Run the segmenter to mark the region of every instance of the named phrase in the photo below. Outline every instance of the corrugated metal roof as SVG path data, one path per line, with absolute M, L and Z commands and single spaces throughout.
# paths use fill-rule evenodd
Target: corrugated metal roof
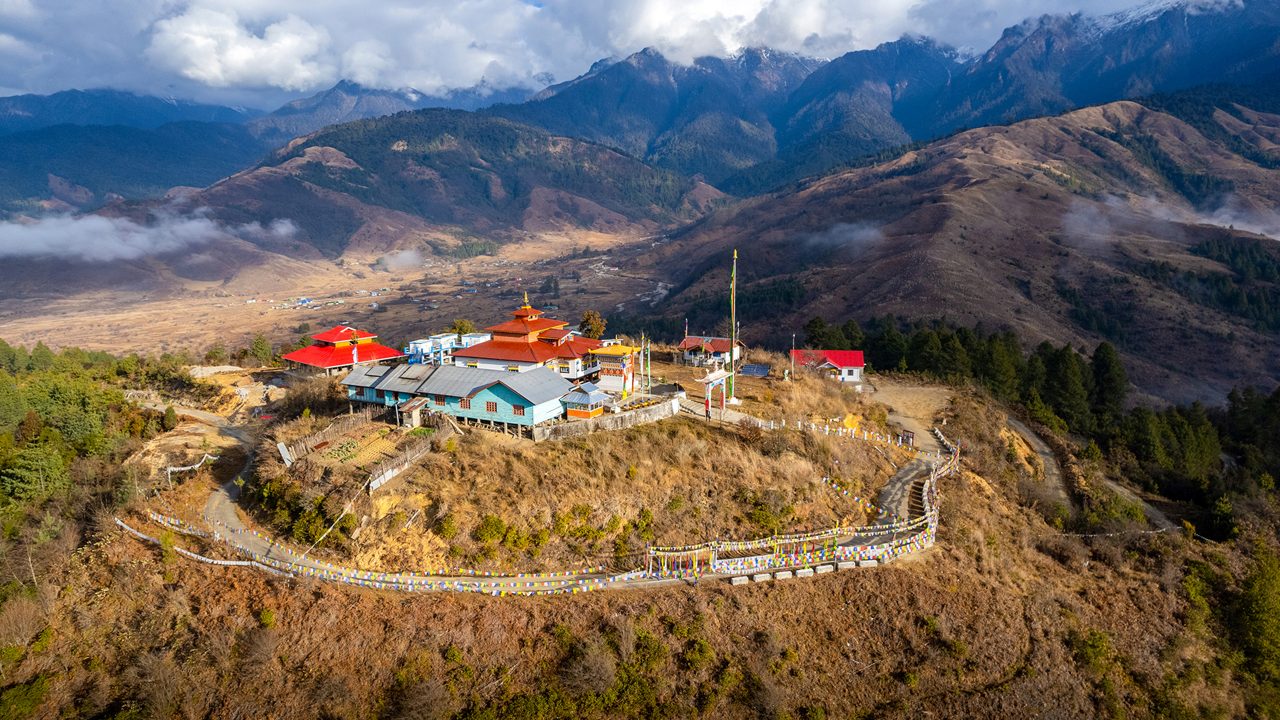
M 395 367 L 383 377 L 378 384 L 377 389 L 390 392 L 413 394 L 419 393 L 419 387 L 430 375 L 436 366 L 421 364 L 403 364 Z
M 545 368 L 537 368 L 524 372 L 514 372 L 446 365 L 436 369 L 419 388 L 419 393 L 444 395 L 452 397 L 469 397 L 487 387 L 497 384 L 504 385 L 536 406 L 561 397 L 572 388 L 571 384 L 556 373 Z
M 374 386 L 391 368 L 387 366 L 375 366 L 363 365 L 358 366 L 341 381 L 342 385 L 353 387 L 369 388 Z
M 595 385 L 591 383 L 583 383 L 563 397 L 566 402 L 582 405 L 589 405 L 595 403 L 606 403 L 611 399 L 608 394 L 601 390 Z

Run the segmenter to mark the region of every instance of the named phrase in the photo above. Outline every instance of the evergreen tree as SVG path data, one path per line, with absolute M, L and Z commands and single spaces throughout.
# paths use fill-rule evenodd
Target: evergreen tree
M 866 340 L 865 334 L 859 323 L 854 319 L 851 318 L 844 323 L 841 330 L 849 349 L 862 349 Z
M 24 417 L 24 406 L 16 379 L 4 370 L 0 368 L 0 428 L 9 428 L 17 424 Z
M 908 369 L 934 374 L 941 374 L 943 350 L 942 344 L 937 333 L 927 329 L 918 331 L 912 335 L 907 355 Z
M 176 428 L 178 424 L 178 417 L 173 405 L 168 405 L 165 409 L 162 424 L 162 428 L 166 431 L 170 431 Z
M 1064 346 L 1052 354 L 1046 366 L 1046 375 L 1044 391 L 1044 400 L 1068 426 L 1074 432 L 1087 433 L 1092 430 L 1092 426 L 1088 392 L 1084 380 L 1083 362 L 1071 346 Z
M 606 328 L 606 321 L 598 311 L 592 310 L 586 310 L 582 315 L 579 325 L 579 330 L 585 338 L 600 339 L 604 335 Z
M 262 334 L 258 334 L 254 338 L 251 343 L 248 354 L 258 361 L 260 365 L 265 366 L 270 365 L 274 358 L 274 353 L 271 345 L 267 338 Z
M 987 385 L 996 396 L 1006 401 L 1015 398 L 1018 390 L 1018 377 L 1017 356 L 1012 353 L 1007 344 L 999 339 L 993 339 L 989 345 L 983 369 L 983 376 Z
M 890 370 L 899 369 L 907 354 L 907 339 L 898 328 L 896 319 L 891 314 L 882 319 L 879 324 L 880 328 L 877 341 L 870 345 L 872 352 L 872 363 L 875 367 Z
M 1120 416 L 1128 390 L 1128 379 L 1118 353 L 1110 343 L 1103 341 L 1095 350 L 1090 362 L 1093 381 L 1091 404 L 1094 413 L 1101 421 L 1111 424 Z
M 803 327 L 803 346 L 809 348 L 823 348 L 829 331 L 829 325 L 822 317 L 816 316 L 808 321 Z
M 16 349 L 0 338 L 0 370 L 4 370 L 11 374 L 16 374 L 19 370 L 16 362 L 17 356 Z
M 11 463 L 0 472 L 0 488 L 7 496 L 22 500 L 46 496 L 66 488 L 69 483 L 69 479 L 65 460 L 53 443 L 38 442 L 29 444 L 18 450 Z
M 1042 398 L 1047 376 L 1047 369 L 1042 356 L 1038 353 L 1030 356 L 1024 366 L 1022 376 L 1019 383 L 1019 392 L 1024 401 L 1028 402 L 1033 394 L 1038 398 Z
M 969 355 L 964 346 L 957 335 L 949 335 L 943 344 L 941 357 L 940 374 L 947 378 L 965 379 L 972 376 L 972 366 Z
M 52 369 L 57 358 L 53 352 L 42 342 L 38 342 L 31 353 L 30 360 L 30 369 L 34 371 L 42 371 Z
M 1246 658 L 1248 669 L 1264 684 L 1270 685 L 1280 681 L 1280 563 L 1271 551 L 1260 546 L 1258 552 L 1257 565 L 1245 580 L 1237 607 L 1238 624 L 1235 629 Z

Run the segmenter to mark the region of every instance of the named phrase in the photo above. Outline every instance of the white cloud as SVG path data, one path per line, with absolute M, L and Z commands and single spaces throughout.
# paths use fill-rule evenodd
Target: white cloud
M 180 15 L 157 22 L 147 55 L 158 63 L 188 78 L 212 87 L 245 86 L 264 86 L 290 90 L 307 90 L 333 81 L 336 69 L 329 61 L 330 39 L 328 31 L 292 14 L 268 25 L 259 35 L 243 25 L 236 13 L 195 7 Z
M 296 226 L 288 219 L 277 220 L 264 227 L 257 222 L 227 227 L 198 212 L 181 216 L 161 212 L 147 225 L 125 218 L 113 218 L 96 215 L 74 216 L 50 216 L 23 222 L 0 222 L 0 258 L 53 258 L 69 261 L 104 262 L 127 260 L 182 251 L 222 238 L 240 238 L 248 240 L 288 239 L 296 233 Z
M 845 0 L 560 0 L 383 0 L 359 3 L 341 0 L 122 0 L 106 3 L 86 0 L 0 0 L 0 31 L 31 50 L 22 61 L 0 65 L 0 85 L 47 92 L 68 87 L 114 86 L 154 93 L 195 95 L 208 100 L 257 99 L 270 106 L 286 94 L 316 90 L 342 78 L 387 88 L 413 87 L 435 93 L 476 84 L 537 86 L 545 72 L 562 81 L 577 75 L 600 57 L 625 56 L 650 45 L 685 62 L 701 54 L 727 54 L 748 46 L 762 46 L 827 57 L 893 40 L 906 33 L 925 34 L 956 45 L 986 48 L 1005 27 L 1042 12 L 1106 12 L 1133 4 L 1128 0 L 931 0 L 882 0 L 874 3 Z

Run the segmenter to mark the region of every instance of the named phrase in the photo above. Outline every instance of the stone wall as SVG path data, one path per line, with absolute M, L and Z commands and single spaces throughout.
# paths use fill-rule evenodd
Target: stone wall
M 588 420 L 582 420 L 533 427 L 533 437 L 534 441 L 553 440 L 561 440 L 603 430 L 614 431 L 675 416 L 679 411 L 679 400 L 673 398 L 648 407 L 621 413 L 607 413 Z

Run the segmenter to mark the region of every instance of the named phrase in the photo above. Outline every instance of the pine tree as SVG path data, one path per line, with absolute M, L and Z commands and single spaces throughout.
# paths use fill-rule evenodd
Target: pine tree
M 1092 420 L 1089 405 L 1089 398 L 1084 379 L 1083 362 L 1071 346 L 1065 346 L 1054 352 L 1046 366 L 1046 376 L 1044 392 L 1044 399 L 1057 415 L 1063 419 L 1073 432 L 1088 433 L 1092 428 Z
M 1272 684 L 1280 681 L 1280 563 L 1269 549 L 1259 546 L 1256 568 L 1245 580 L 1238 604 L 1238 620 L 1237 633 L 1250 671 L 1263 683 Z
M 178 416 L 173 406 L 170 405 L 165 408 L 162 424 L 163 429 L 166 431 L 170 431 L 176 428 L 178 424 Z
M 6 495 L 19 499 L 28 499 L 45 496 L 60 491 L 69 484 L 66 463 L 61 454 L 51 443 L 39 442 L 29 444 L 18 451 L 13 460 L 0 474 L 0 487 Z
M 1104 422 L 1111 423 L 1120 416 L 1128 390 L 1128 379 L 1118 353 L 1110 343 L 1103 341 L 1095 350 L 1091 359 L 1091 373 L 1093 377 L 1092 402 L 1093 412 Z
M 1029 357 L 1024 367 L 1019 383 L 1019 392 L 1024 402 L 1028 402 L 1033 393 L 1038 399 L 1043 397 L 1047 375 L 1047 368 L 1041 355 L 1037 353 Z
M 998 339 L 993 339 L 989 346 L 987 357 L 983 371 L 984 376 L 988 386 L 997 397 L 1006 400 L 1014 399 L 1018 390 L 1018 377 L 1017 358 L 1010 351 L 1006 344 Z
M 270 343 L 264 335 L 258 334 L 253 339 L 249 349 L 249 354 L 264 366 L 270 365 L 274 357 L 274 354 Z
M 17 356 L 16 349 L 0 338 L 0 369 L 15 375 L 19 370 L 16 362 Z
M 912 335 L 907 355 L 908 368 L 912 370 L 936 374 L 941 374 L 943 357 L 943 349 L 941 341 L 937 333 L 931 330 L 920 330 Z
M 882 321 L 883 330 L 876 348 L 875 366 L 887 369 L 900 369 L 907 355 L 907 339 L 898 328 L 896 319 L 891 316 L 886 316 Z
M 52 351 L 42 342 L 38 342 L 31 352 L 30 361 L 30 368 L 34 371 L 42 371 L 51 369 L 56 361 L 56 357 Z
M 0 368 L 0 428 L 8 428 L 17 424 L 24 416 L 24 406 L 16 379 L 4 370 Z
M 850 349 L 861 349 L 865 343 L 866 339 L 864 331 L 856 320 L 851 318 L 845 322 L 841 329 L 844 337 L 847 342 Z
M 809 348 L 824 348 L 829 330 L 829 324 L 821 317 L 815 316 L 806 323 L 803 328 L 804 335 L 803 346 Z
M 940 374 L 944 377 L 949 378 L 964 379 L 972 376 L 972 367 L 969 355 L 964 346 L 956 335 L 949 335 L 942 347 Z

